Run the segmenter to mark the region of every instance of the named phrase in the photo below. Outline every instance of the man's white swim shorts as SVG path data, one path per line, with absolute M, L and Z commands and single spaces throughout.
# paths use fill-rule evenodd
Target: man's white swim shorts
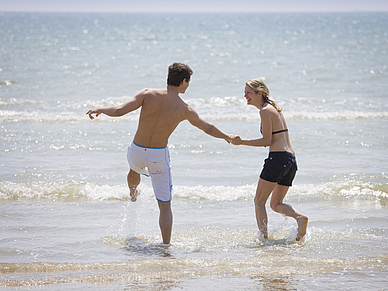
M 172 183 L 170 159 L 169 151 L 167 146 L 162 148 L 153 148 L 140 146 L 132 142 L 128 149 L 127 158 L 131 169 L 137 173 L 146 175 L 151 177 L 153 189 L 157 200 L 163 202 L 169 202 L 172 198 Z

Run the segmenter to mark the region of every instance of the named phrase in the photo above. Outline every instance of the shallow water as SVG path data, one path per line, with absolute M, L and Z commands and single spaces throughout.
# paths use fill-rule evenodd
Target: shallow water
M 0 13 L 0 128 L 1 132 L 0 189 L 0 287 L 9 290 L 233 290 L 386 290 L 388 281 L 387 223 L 388 218 L 387 149 L 388 110 L 385 83 L 387 72 L 387 14 L 218 14 L 134 14 L 46 14 Z M 254 77 L 264 77 L 272 95 L 284 109 L 293 146 L 296 150 L 299 170 L 285 201 L 310 218 L 305 240 L 296 244 L 296 222 L 269 210 L 269 241 L 258 239 L 253 203 L 257 180 L 267 153 L 267 149 L 233 146 L 205 135 L 185 122 L 178 126 L 169 142 L 173 171 L 174 193 L 173 203 L 174 221 L 172 244 L 168 248 L 161 246 L 157 207 L 149 179 L 143 179 L 141 186 L 142 193 L 136 203 L 128 202 L 126 150 L 136 130 L 138 111 L 117 119 L 102 116 L 91 122 L 84 113 L 92 107 L 121 104 L 145 86 L 164 87 L 168 65 L 175 61 L 187 62 L 195 71 L 190 86 L 182 98 L 196 109 L 201 116 L 224 131 L 248 138 L 260 137 L 258 109 L 246 106 L 243 96 L 244 81 Z

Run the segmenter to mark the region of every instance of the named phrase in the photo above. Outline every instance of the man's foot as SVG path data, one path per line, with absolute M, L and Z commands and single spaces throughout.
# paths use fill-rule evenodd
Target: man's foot
M 306 234 L 308 221 L 308 217 L 304 216 L 300 216 L 297 218 L 298 228 L 298 233 L 296 239 L 296 241 L 300 241 Z
M 140 190 L 136 188 L 137 189 L 131 189 L 130 192 L 131 201 L 134 202 L 138 201 L 137 200 L 137 196 L 140 195 Z
M 166 247 L 164 248 L 170 247 L 170 244 L 161 243 L 160 246 L 162 247 Z

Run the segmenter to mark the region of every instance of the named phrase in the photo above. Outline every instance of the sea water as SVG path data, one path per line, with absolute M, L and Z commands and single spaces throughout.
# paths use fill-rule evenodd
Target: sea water
M 341 290 L 388 290 L 388 186 L 387 182 L 388 76 L 388 13 L 276 14 L 76 14 L 0 13 L 0 287 L 9 290 Z M 144 177 L 140 186 L 141 194 L 136 204 L 128 201 L 126 152 L 136 130 L 139 111 L 117 118 L 101 116 L 92 121 L 84 114 L 93 107 L 117 105 L 127 101 L 143 87 L 162 88 L 166 86 L 167 66 L 174 62 L 186 62 L 194 71 L 189 88 L 182 98 L 204 118 L 225 132 L 248 138 L 260 138 L 260 120 L 258 110 L 247 105 L 243 97 L 245 81 L 261 76 L 266 82 L 274 99 L 280 104 L 287 120 L 290 137 L 297 156 L 299 171 L 285 201 L 310 218 L 305 240 L 296 244 L 296 224 L 294 220 L 275 213 L 268 206 L 269 224 L 269 239 L 265 242 L 258 237 L 253 203 L 258 177 L 269 149 L 231 145 L 206 135 L 185 121 L 177 127 L 169 142 L 173 173 L 174 195 L 172 203 L 174 218 L 172 242 L 169 248 L 161 246 L 157 207 L 149 178 Z

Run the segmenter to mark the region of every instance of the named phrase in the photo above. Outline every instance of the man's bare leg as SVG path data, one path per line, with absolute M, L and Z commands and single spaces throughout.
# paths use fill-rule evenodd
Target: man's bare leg
M 295 210 L 292 206 L 287 204 L 283 203 L 283 200 L 289 188 L 288 186 L 276 185 L 271 198 L 270 207 L 276 212 L 283 214 L 287 216 L 292 217 L 297 221 L 298 227 L 298 233 L 296 239 L 299 242 L 305 235 L 307 230 L 308 218 L 304 215 Z
M 127 176 L 127 180 L 128 186 L 130 190 L 130 195 L 132 203 L 137 201 L 137 197 L 140 193 L 139 189 L 137 189 L 137 187 L 140 183 L 141 177 L 140 179 L 140 174 L 137 173 L 132 170 L 130 170 Z
M 159 223 L 159 224 L 161 231 L 163 242 L 163 244 L 170 244 L 171 236 L 172 231 L 173 217 L 171 209 L 171 202 L 164 202 L 158 201 L 158 205 L 160 210 Z

